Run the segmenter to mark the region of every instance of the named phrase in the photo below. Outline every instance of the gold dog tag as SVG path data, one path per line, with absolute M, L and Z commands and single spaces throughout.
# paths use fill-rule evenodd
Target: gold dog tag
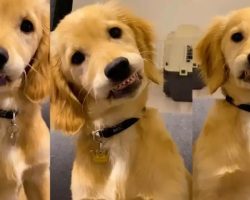
M 94 162 L 100 164 L 104 164 L 108 162 L 109 158 L 108 151 L 104 150 L 94 150 L 96 151 L 92 151 L 92 157 Z
M 93 131 L 93 140 L 98 143 L 98 148 L 94 150 L 91 150 L 92 158 L 95 163 L 100 164 L 106 164 L 109 160 L 109 153 L 105 148 L 104 150 L 104 146 L 103 142 L 104 138 L 100 135 L 99 131 L 95 131 L 94 133 Z
M 13 144 L 13 147 L 16 143 L 18 137 L 19 131 L 19 129 L 15 121 L 15 114 L 12 120 L 11 119 L 11 124 L 8 129 L 9 139 L 9 140 L 12 146 Z
M 17 126 L 11 126 L 11 128 L 10 126 L 8 130 L 9 136 L 9 138 L 11 145 L 15 145 L 17 140 L 18 133 L 19 131 Z

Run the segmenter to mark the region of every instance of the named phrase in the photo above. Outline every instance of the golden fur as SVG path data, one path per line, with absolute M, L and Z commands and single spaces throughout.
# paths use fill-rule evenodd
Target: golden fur
M 211 110 L 208 116 L 200 136 L 196 142 L 194 150 L 193 163 L 194 199 L 197 200 L 250 200 L 250 113 L 239 109 L 223 100 L 217 100 L 214 106 Z M 239 74 L 248 68 L 249 64 L 247 60 L 247 55 L 250 54 L 250 7 L 234 12 L 227 16 L 216 19 L 212 26 L 199 43 L 197 49 L 197 56 L 200 63 L 203 76 L 211 92 L 215 91 L 221 86 L 224 93 L 229 95 L 233 98 L 236 105 L 250 103 L 250 84 L 239 79 Z M 235 42 L 231 39 L 232 35 L 237 32 L 243 33 L 244 39 L 239 42 Z
M 153 63 L 153 38 L 151 27 L 144 21 L 122 8 L 111 3 L 93 5 L 82 8 L 65 17 L 52 34 L 51 43 L 51 54 L 53 89 L 51 100 L 51 106 L 52 124 L 55 129 L 59 129 L 68 134 L 79 134 L 75 160 L 72 175 L 72 195 L 74 200 L 87 199 L 134 199 L 138 198 L 188 200 L 190 182 L 188 173 L 185 168 L 181 157 L 175 145 L 167 132 L 163 123 L 156 110 L 149 108 L 143 109 L 146 103 L 148 79 L 157 83 L 161 81 L 158 72 Z M 111 86 L 104 76 L 104 68 L 112 59 L 125 55 L 130 59 L 132 67 L 136 68 L 142 75 L 142 82 L 135 94 L 119 99 L 107 99 L 107 93 Z M 104 146 L 109 152 L 109 161 L 104 164 L 98 164 L 93 161 L 90 150 L 97 148 L 97 144 L 93 141 L 91 133 L 97 129 L 112 126 L 130 117 L 140 117 L 139 122 L 117 135 L 105 140 Z M 86 55 L 85 61 L 79 66 L 72 65 L 70 61 L 72 54 L 77 50 L 82 50 Z M 122 28 L 123 37 L 117 40 L 108 37 L 107 29 L 113 26 Z
M 1 23 L 0 46 L 8 50 L 11 64 L 7 63 L 3 73 L 5 73 L 12 78 L 11 82 L 4 86 L 0 86 L 0 109 L 9 110 L 18 110 L 16 121 L 19 131 L 18 137 L 15 145 L 10 144 L 8 128 L 10 127 L 10 120 L 0 118 L 0 199 L 5 200 L 23 199 L 27 197 L 30 200 L 49 200 L 49 131 L 42 118 L 41 114 L 41 110 L 39 102 L 49 94 L 49 60 L 49 6 L 47 0 L 7 0 L 0 0 L 0 19 Z M 24 17 L 32 21 L 35 27 L 35 32 L 26 35 L 20 32 L 20 24 Z M 28 74 L 24 75 L 24 69 L 32 58 L 35 52 L 36 52 L 32 66 Z

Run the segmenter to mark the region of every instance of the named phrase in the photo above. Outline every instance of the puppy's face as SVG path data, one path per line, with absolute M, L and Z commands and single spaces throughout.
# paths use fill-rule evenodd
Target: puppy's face
M 119 16 L 119 10 L 109 5 L 94 5 L 79 10 L 66 17 L 59 25 L 52 37 L 52 41 L 54 48 L 51 53 L 56 52 L 61 61 L 62 65 L 60 66 L 65 78 L 68 82 L 72 83 L 81 90 L 91 96 L 96 100 L 103 100 L 111 102 L 121 102 L 126 99 L 133 98 L 142 91 L 146 84 L 146 77 L 144 72 L 145 62 L 152 62 L 152 58 L 148 60 L 142 54 L 152 54 L 150 27 L 142 21 L 134 22 L 138 19 L 129 19 L 126 15 L 125 17 Z M 140 49 L 140 43 L 144 43 L 145 48 Z
M 86 113 L 83 113 L 82 105 L 87 106 L 91 104 L 100 109 L 102 113 L 115 106 L 125 105 L 139 103 L 143 104 L 140 99 L 145 99 L 145 92 L 142 92 L 146 86 L 149 79 L 157 83 L 160 81 L 160 76 L 153 62 L 154 49 L 152 45 L 153 39 L 151 28 L 145 21 L 135 16 L 128 11 L 110 3 L 87 6 L 66 16 L 60 23 L 56 29 L 52 34 L 51 41 L 51 54 L 53 93 L 51 97 L 51 105 L 53 126 L 67 133 L 76 133 L 84 124 L 84 117 Z
M 250 8 L 247 8 L 234 12 L 230 15 L 216 20 L 210 29 L 200 42 L 197 48 L 197 55 L 200 61 L 201 67 L 202 72 L 206 81 L 211 92 L 213 92 L 220 86 L 224 84 L 228 81 L 233 82 L 237 87 L 246 88 L 246 89 L 250 88 L 250 19 Z
M 1 26 L 0 37 L 0 87 L 4 87 L 19 82 L 26 68 L 33 62 L 32 59 L 35 54 L 42 36 L 42 18 L 41 20 L 42 12 L 42 7 L 44 6 L 44 2 L 41 0 L 0 0 L 0 22 Z
M 229 67 L 230 73 L 235 80 L 239 86 L 246 87 L 250 88 L 250 22 L 250 8 L 242 12 L 235 15 L 231 18 L 227 25 L 224 36 L 222 40 L 222 49 L 225 59 L 226 63 Z

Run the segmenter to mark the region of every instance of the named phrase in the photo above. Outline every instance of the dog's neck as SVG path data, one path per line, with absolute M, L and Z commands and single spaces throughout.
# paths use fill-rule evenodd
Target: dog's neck
M 8 111 L 9 110 L 13 110 L 17 111 L 21 109 L 24 110 L 27 108 L 25 107 L 29 107 L 31 102 L 28 100 L 22 91 L 22 90 L 19 84 L 19 87 L 15 86 L 8 87 L 4 87 L 0 88 L 0 109 Z
M 131 99 L 119 105 L 113 106 L 108 105 L 107 102 L 96 103 L 95 101 L 92 101 L 88 103 L 88 111 L 87 109 L 89 123 L 92 123 L 94 129 L 98 129 L 113 126 L 127 119 L 132 118 L 140 118 L 143 112 L 143 107 L 144 109 L 146 102 L 147 92 L 146 90 L 136 98 L 132 100 Z
M 5 89 L 1 89 L 0 94 L 0 109 L 5 110 L 18 110 L 18 105 L 17 101 L 19 98 L 19 94 L 18 89 L 14 88 L 15 89 L 9 89 L 3 88 Z
M 250 89 L 248 88 L 244 88 L 236 85 L 233 81 L 229 81 L 224 85 L 222 89 L 225 95 L 226 95 L 230 96 L 233 100 L 235 105 L 246 104 L 250 104 Z

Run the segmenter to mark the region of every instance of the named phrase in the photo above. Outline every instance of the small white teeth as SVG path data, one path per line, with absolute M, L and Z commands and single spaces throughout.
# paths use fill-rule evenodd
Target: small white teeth
M 137 80 L 139 79 L 138 74 L 139 73 L 135 73 L 133 74 L 128 78 L 121 83 L 117 85 L 113 88 L 114 91 L 121 90 L 125 88 L 133 83 Z

